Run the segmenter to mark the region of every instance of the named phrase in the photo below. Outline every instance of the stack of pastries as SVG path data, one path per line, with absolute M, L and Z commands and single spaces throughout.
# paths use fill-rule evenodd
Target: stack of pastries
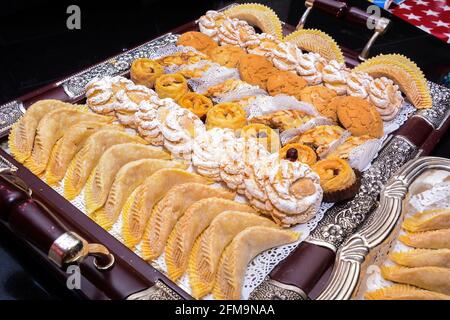
M 323 201 L 336 202 L 352 198 L 358 190 L 361 166 L 354 163 L 354 151 L 383 136 L 383 122 L 392 120 L 399 112 L 403 99 L 399 87 L 417 108 L 430 107 L 429 92 L 423 90 L 424 78 L 412 62 L 401 56 L 380 56 L 359 66 L 358 71 L 346 69 L 340 49 L 329 36 L 314 30 L 297 32 L 283 39 L 279 20 L 271 10 L 261 5 L 241 5 L 223 13 L 210 11 L 198 20 L 200 32 L 187 32 L 179 37 L 177 51 L 154 60 L 140 57 L 131 64 L 130 79 L 119 76 L 95 79 L 86 86 L 86 106 L 77 106 L 54 100 L 36 102 L 13 127 L 9 137 L 9 147 L 15 158 L 53 186 L 63 185 L 64 196 L 70 201 L 81 195 L 84 199 L 87 214 L 106 230 L 118 228 L 124 243 L 131 249 L 140 248 L 144 260 L 153 261 L 163 254 L 169 277 L 175 281 L 188 272 L 194 298 L 199 298 L 211 293 L 218 299 L 239 299 L 246 264 L 256 255 L 269 248 L 297 241 L 300 234 L 282 229 L 306 222 L 314 217 Z M 245 196 L 246 203 L 235 202 L 237 195 Z M 264 32 L 258 35 L 250 23 Z
M 381 271 L 383 278 L 395 284 L 373 291 L 365 292 L 365 299 L 373 299 L 394 300 L 407 299 L 430 300 L 450 300 L 450 209 L 446 209 L 435 209 L 418 212 L 404 220 L 402 225 L 403 233 L 399 237 L 400 242 L 409 248 L 403 251 L 394 251 L 390 253 L 389 259 L 396 264 L 382 266 Z

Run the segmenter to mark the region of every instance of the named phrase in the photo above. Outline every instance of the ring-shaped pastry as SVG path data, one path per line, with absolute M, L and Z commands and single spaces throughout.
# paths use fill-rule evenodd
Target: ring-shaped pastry
M 143 85 L 149 88 L 153 88 L 155 83 L 156 79 L 164 73 L 164 69 L 160 64 L 153 60 L 146 58 L 141 58 L 134 60 L 131 66 L 130 73 L 131 80 L 137 84 Z
M 180 98 L 189 91 L 186 79 L 180 74 L 165 74 L 157 78 L 155 84 L 155 90 L 160 98 L 171 98 L 177 101 Z
M 280 160 L 284 159 L 292 161 L 298 161 L 306 164 L 310 166 L 317 162 L 317 155 L 313 149 L 305 145 L 298 143 L 291 143 L 286 145 L 279 150 L 279 156 Z
M 193 92 L 188 92 L 179 99 L 178 102 L 179 105 L 191 111 L 200 118 L 206 115 L 209 109 L 213 107 L 212 101 L 204 95 Z
M 243 108 L 239 104 L 233 103 L 220 103 L 211 108 L 207 113 L 206 126 L 208 130 L 214 127 L 227 128 L 233 129 L 235 130 L 240 129 L 246 125 L 246 114 Z

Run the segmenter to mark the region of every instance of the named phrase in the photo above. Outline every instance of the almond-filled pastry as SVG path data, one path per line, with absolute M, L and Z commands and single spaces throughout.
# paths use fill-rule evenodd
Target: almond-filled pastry
M 344 100 L 339 103 L 337 107 L 337 114 L 339 122 L 349 131 L 355 136 L 368 135 L 372 137 L 379 138 L 383 136 L 383 122 L 375 107 L 369 102 L 361 98 L 355 97 L 347 96 L 342 98 Z
M 207 91 L 206 90 L 205 95 L 213 98 L 217 98 L 225 95 L 226 94 L 244 87 L 249 85 L 245 82 L 241 80 L 233 78 L 225 80 L 225 81 L 215 85 L 209 87 Z
M 164 108 L 160 108 L 158 114 L 158 127 L 164 139 L 164 147 L 170 151 L 174 157 L 187 160 L 191 159 L 192 147 L 192 141 L 196 136 L 205 132 L 205 126 L 197 116 L 188 110 L 180 107 L 174 103 L 174 107 Z
M 184 33 L 178 38 L 177 45 L 193 47 L 195 49 L 206 54 L 212 49 L 217 48 L 217 43 L 208 36 L 200 32 L 194 31 L 190 31 Z
M 121 130 L 123 127 L 107 123 L 88 121 L 82 121 L 70 127 L 64 135 L 56 143 L 52 150 L 46 171 L 46 182 L 51 185 L 55 185 L 63 179 L 66 173 L 71 161 L 76 154 L 84 145 L 86 141 L 91 135 L 100 130 L 105 129 L 112 130 L 110 129 Z
M 56 100 L 40 100 L 30 106 L 22 117 L 18 121 L 14 123 L 10 131 L 8 143 L 9 149 L 16 160 L 22 163 L 30 157 L 32 151 L 37 128 L 41 119 L 50 112 L 61 107 L 69 108 L 73 106 L 73 105 Z
M 207 185 L 195 183 L 186 183 L 174 187 L 168 191 L 162 200 L 154 207 L 144 233 L 142 245 L 142 254 L 144 259 L 150 261 L 155 259 L 162 254 L 168 238 L 178 219 L 183 215 L 187 208 L 195 202 L 206 198 L 217 197 L 231 200 L 235 198 L 235 193 L 222 188 L 215 188 Z
M 210 184 L 214 182 L 209 179 L 180 169 L 166 168 L 157 171 L 146 179 L 131 195 L 124 206 L 122 215 L 123 217 L 122 234 L 126 245 L 131 248 L 140 242 L 145 229 L 146 224 L 149 218 L 153 208 L 163 197 L 170 189 L 177 185 L 188 183 Z
M 103 206 L 106 201 L 115 177 L 115 174 L 126 164 L 133 161 L 143 159 L 160 159 L 167 160 L 171 158 L 171 155 L 162 149 L 137 143 L 125 143 L 112 146 L 104 152 L 95 168 L 87 181 L 85 189 L 85 196 L 86 210 L 88 214 L 91 214 Z
M 442 230 L 429 231 L 414 233 L 410 233 L 404 234 L 399 236 L 399 240 L 403 243 L 409 246 L 417 248 L 421 248 L 438 249 L 445 248 L 450 249 L 450 229 L 440 229 Z
M 279 151 L 280 145 L 280 139 L 278 134 L 268 126 L 261 124 L 250 124 L 243 127 L 240 134 L 243 139 L 246 140 L 253 139 L 271 153 Z
M 332 99 L 337 96 L 336 92 L 324 86 L 319 85 L 317 86 L 310 86 L 303 89 L 300 93 L 300 97 L 301 101 L 307 102 L 313 105 L 317 110 L 321 114 L 326 117 L 328 117 L 335 121 L 336 117 L 333 113 L 328 110 L 328 106 Z
M 233 143 L 236 139 L 234 131 L 230 129 L 224 129 L 215 127 L 199 135 L 197 135 L 192 144 L 192 163 L 199 174 L 213 179 L 216 181 L 221 181 L 220 172 L 220 167 L 222 159 L 224 156 L 224 147 Z
M 317 162 L 317 156 L 313 149 L 305 145 L 297 143 L 291 143 L 287 144 L 281 148 L 279 152 L 279 156 L 280 160 L 285 159 L 291 161 L 298 161 L 306 164 L 310 166 Z
M 346 160 L 348 160 L 352 151 L 353 150 L 359 146 L 369 141 L 374 139 L 368 135 L 363 135 L 361 136 L 351 136 L 349 137 L 341 144 L 338 147 L 328 154 L 327 153 L 327 158 L 337 157 Z
M 298 233 L 290 231 L 277 229 L 272 227 L 261 226 L 247 228 L 240 232 L 226 248 L 220 260 L 213 290 L 213 295 L 215 299 L 224 300 L 236 300 L 241 298 L 241 289 L 247 265 L 255 257 L 260 253 L 274 247 L 288 244 L 297 241 L 299 237 Z
M 279 160 L 276 157 L 275 165 L 269 168 L 267 173 L 267 177 L 264 181 L 265 190 L 269 201 L 266 202 L 266 206 L 270 208 L 272 218 L 281 226 L 286 227 L 300 223 L 303 223 L 311 219 L 317 212 L 321 204 L 323 193 L 320 183 L 319 176 L 307 165 L 300 162 L 294 162 L 287 160 Z
M 199 299 L 212 291 L 215 282 L 215 278 L 221 255 L 229 243 L 241 232 L 249 227 L 258 226 L 264 226 L 270 228 L 276 228 L 276 224 L 267 218 L 256 215 L 252 213 L 236 211 L 226 211 L 221 213 L 214 218 L 209 226 L 196 241 L 193 248 L 189 262 L 189 275 L 192 292 L 193 297 Z
M 400 265 L 408 267 L 417 267 L 434 266 L 439 267 L 450 268 L 450 249 L 415 249 L 413 250 L 404 251 L 398 252 L 391 252 L 389 256 L 391 260 Z
M 134 60 L 131 66 L 130 73 L 130 77 L 132 81 L 139 85 L 143 85 L 149 88 L 153 88 L 155 83 L 156 79 L 164 73 L 164 69 L 157 61 L 146 58 L 139 58 Z
M 104 114 L 112 116 L 119 102 L 117 100 L 117 93 L 125 89 L 129 85 L 133 85 L 133 82 L 128 79 L 121 76 L 109 77 L 111 76 L 107 76 L 100 79 L 96 78 L 89 82 L 86 86 L 86 103 L 91 110 L 96 113 Z
M 319 156 L 325 155 L 333 142 L 339 139 L 344 133 L 344 129 L 338 126 L 326 125 L 319 125 L 305 132 L 298 136 L 291 139 L 288 143 L 299 143 L 304 144 L 314 149 Z
M 404 229 L 410 232 L 417 232 L 434 230 L 450 228 L 450 209 L 436 209 L 432 210 L 428 210 L 414 214 L 413 216 L 405 219 L 402 225 Z
M 269 77 L 277 71 L 277 70 L 270 61 L 265 58 L 264 57 L 252 54 L 247 55 L 242 57 L 239 61 L 239 72 L 242 79 L 250 84 L 258 86 L 264 90 L 267 90 L 267 82 Z
M 116 175 L 107 199 L 104 206 L 98 210 L 92 215 L 96 222 L 104 229 L 109 230 L 117 220 L 125 203 L 128 198 L 137 187 L 144 182 L 147 177 L 164 168 L 172 168 L 185 169 L 188 167 L 180 162 L 156 159 L 140 159 L 126 164 L 118 171 Z
M 450 296 L 435 292 L 421 289 L 413 286 L 407 285 L 396 284 L 391 286 L 383 288 L 373 291 L 365 293 L 364 298 L 367 300 L 450 300 Z
M 131 142 L 146 144 L 145 140 L 141 139 L 140 137 L 131 135 L 119 130 L 102 130 L 93 134 L 88 138 L 83 146 L 70 163 L 64 182 L 64 197 L 69 200 L 72 200 L 80 193 L 93 169 L 95 168 L 103 153 L 113 145 Z
M 209 52 L 209 56 L 211 60 L 225 67 L 232 68 L 238 68 L 239 59 L 247 53 L 242 49 L 236 46 L 228 45 L 223 46 L 219 46 L 210 50 Z
M 226 199 L 213 197 L 197 201 L 187 208 L 185 212 L 177 222 L 168 239 L 165 251 L 165 259 L 170 279 L 174 281 L 178 280 L 186 270 L 188 265 L 188 260 L 195 241 L 200 234 L 210 225 L 214 218 L 224 211 L 235 211 L 255 213 L 254 209 L 245 204 Z
M 267 83 L 267 90 L 272 97 L 279 94 L 284 94 L 289 95 L 294 97 L 298 100 L 301 100 L 301 90 L 307 86 L 307 82 L 303 79 L 297 75 L 291 72 L 287 71 L 279 71 L 274 73 L 268 78 Z
M 339 158 L 330 158 L 328 159 L 321 160 L 311 166 L 311 168 L 320 176 L 320 183 L 324 193 L 324 201 L 329 202 L 336 202 L 352 198 L 358 191 L 360 184 L 360 177 L 356 175 L 352 168 L 350 166 L 347 161 Z
M 274 129 L 278 129 L 281 133 L 282 132 L 289 129 L 297 128 L 315 117 L 303 111 L 297 110 L 281 110 L 270 113 L 262 115 L 251 118 L 248 122 L 255 123 L 259 123 L 264 124 Z
M 143 101 L 148 101 L 151 97 L 157 95 L 154 91 L 142 85 L 137 85 L 131 84 L 126 86 L 126 88 L 120 91 L 116 94 L 118 103 L 115 108 L 115 114 L 121 124 L 133 128 L 137 128 L 137 120 L 135 114 L 139 109 L 139 104 Z
M 176 65 L 177 66 L 194 64 L 199 62 L 208 58 L 208 56 L 200 52 L 191 50 L 189 51 L 185 51 L 177 52 L 173 54 L 163 57 L 157 60 L 157 62 L 161 65 L 165 67 L 172 66 Z
M 391 281 L 406 284 L 417 286 L 417 287 L 433 291 L 447 295 L 450 295 L 450 269 L 438 267 L 420 267 L 410 268 L 394 266 L 383 266 L 381 269 L 381 273 L 384 278 Z
M 155 86 L 155 90 L 160 98 L 171 98 L 176 101 L 189 91 L 186 79 L 180 74 L 164 74 L 156 79 Z
M 25 161 L 25 165 L 29 170 L 35 174 L 41 174 L 46 168 L 52 150 L 57 141 L 66 133 L 68 128 L 72 125 L 82 121 L 94 121 L 107 123 L 111 123 L 114 119 L 112 117 L 97 115 L 80 108 L 59 108 L 48 113 L 41 119 L 36 130 L 33 149 L 30 157 Z
M 212 101 L 207 97 L 201 94 L 193 92 L 189 92 L 184 95 L 178 100 L 178 104 L 194 113 L 194 114 L 200 118 L 204 117 L 209 110 L 213 105 Z
M 245 126 L 246 122 L 246 114 L 242 107 L 235 103 L 228 103 L 224 102 L 216 105 L 210 109 L 207 113 L 206 123 L 206 127 L 208 130 L 214 127 L 234 129 L 235 130 L 240 129 Z
M 219 27 L 226 18 L 226 17 L 222 12 L 218 12 L 213 10 L 208 10 L 205 15 L 201 16 L 198 21 L 198 25 L 201 32 L 207 35 L 213 39 L 214 41 L 218 42 L 219 40 L 218 35 L 217 37 Z

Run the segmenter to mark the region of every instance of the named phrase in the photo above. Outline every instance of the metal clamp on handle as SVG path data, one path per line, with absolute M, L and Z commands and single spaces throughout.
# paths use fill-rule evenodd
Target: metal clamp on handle
M 306 0 L 305 2 L 306 10 L 303 14 L 295 30 L 303 29 L 307 19 L 313 7 L 319 9 L 328 13 L 338 18 L 342 17 L 345 13 L 347 8 L 347 4 L 343 2 L 334 0 Z
M 66 232 L 57 238 L 53 243 L 48 253 L 48 258 L 60 267 L 68 264 L 81 263 L 88 255 L 94 256 L 94 265 L 98 270 L 103 271 L 107 270 L 113 266 L 115 260 L 113 255 L 109 253 L 108 249 L 104 246 L 100 244 L 90 244 L 80 236 L 74 232 Z
M 372 19 L 372 23 L 374 24 L 374 28 L 375 32 L 374 33 L 367 43 L 358 57 L 359 61 L 366 61 L 369 55 L 369 52 L 373 44 L 379 36 L 385 33 L 391 21 L 389 19 L 381 17 L 377 18 L 375 17 L 371 17 L 368 19 Z
M 305 3 L 306 9 L 302 16 L 299 22 L 296 27 L 296 30 L 303 29 L 303 28 L 310 13 L 312 9 L 314 4 L 314 0 L 306 0 Z

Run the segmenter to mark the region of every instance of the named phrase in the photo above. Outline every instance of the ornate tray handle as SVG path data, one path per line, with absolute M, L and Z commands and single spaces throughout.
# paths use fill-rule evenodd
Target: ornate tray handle
M 0 135 L 8 131 L 17 120 L 25 113 L 25 109 L 21 101 L 14 100 L 5 104 L 0 105 Z
M 143 291 L 130 295 L 126 300 L 182 300 L 182 298 L 165 284 L 162 281 L 158 280 L 153 286 Z
M 339 249 L 334 269 L 330 280 L 327 286 L 318 298 L 319 300 L 350 299 L 356 288 L 360 277 L 360 273 L 362 265 L 370 251 L 382 243 L 389 235 L 395 227 L 402 213 L 402 202 L 406 195 L 410 184 L 420 175 L 427 170 L 434 169 L 438 169 L 450 171 L 450 159 L 446 159 L 435 157 L 424 157 L 409 161 L 399 172 L 397 175 L 389 180 L 381 192 L 380 205 L 360 230 L 344 242 L 343 246 Z

